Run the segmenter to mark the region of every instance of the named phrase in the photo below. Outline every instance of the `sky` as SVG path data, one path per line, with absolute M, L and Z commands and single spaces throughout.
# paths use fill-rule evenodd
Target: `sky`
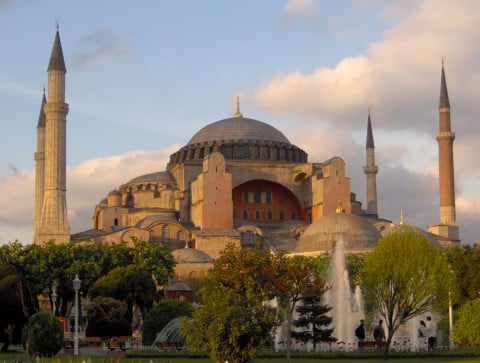
M 376 150 L 378 206 L 380 216 L 398 223 L 403 208 L 407 223 L 424 229 L 439 222 L 438 151 L 436 140 L 442 58 L 444 62 L 451 107 L 452 129 L 456 135 L 454 146 L 457 220 L 463 244 L 473 244 L 480 234 L 480 155 L 477 142 L 480 132 L 480 41 L 480 2 L 475 0 L 336 0 L 245 0 L 238 2 L 217 0 L 189 1 L 138 0 L 71 1 L 0 0 L 0 119 L 2 139 L 0 146 L 0 245 L 17 240 L 27 245 L 32 239 L 36 129 L 51 50 L 58 22 L 66 66 L 66 100 L 70 108 L 67 117 L 67 203 L 71 233 L 90 229 L 95 205 L 112 190 L 140 175 L 164 170 L 170 155 L 182 146 L 203 126 L 234 115 L 238 95 L 243 116 L 265 122 L 279 129 L 290 141 L 308 152 L 310 162 L 322 162 L 334 156 L 344 158 L 353 193 L 366 205 L 366 179 L 363 173 L 367 118 L 370 111 Z

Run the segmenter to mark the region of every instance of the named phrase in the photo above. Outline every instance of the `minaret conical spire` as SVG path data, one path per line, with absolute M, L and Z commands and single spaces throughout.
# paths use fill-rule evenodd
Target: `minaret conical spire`
M 376 185 L 376 175 L 378 172 L 378 168 L 375 164 L 375 158 L 374 141 L 371 123 L 370 111 L 368 114 L 367 127 L 366 150 L 366 164 L 364 167 L 364 172 L 366 176 L 367 198 L 367 209 L 366 213 L 374 216 L 378 216 L 377 194 Z
M 45 127 L 45 123 L 46 119 L 45 117 L 44 106 L 46 102 L 46 99 L 45 90 L 44 88 L 43 93 L 42 101 L 41 105 L 38 120 L 37 127 Z
M 61 44 L 59 32 L 58 28 L 57 27 L 56 35 L 54 41 L 54 43 L 52 49 L 49 63 L 48 68 L 49 72 L 51 70 L 58 70 L 65 71 L 66 73 L 66 68 L 64 60 L 63 52 Z
M 449 100 L 447 87 L 445 74 L 444 65 L 444 61 L 442 58 L 441 82 L 440 97 L 439 108 L 446 108 L 450 109 L 450 105 Z
M 374 142 L 371 123 L 370 111 L 368 115 L 367 131 L 366 148 L 374 148 Z

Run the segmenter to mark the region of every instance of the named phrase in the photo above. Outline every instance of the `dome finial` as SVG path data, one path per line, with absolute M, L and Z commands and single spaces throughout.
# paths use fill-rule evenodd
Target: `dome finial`
M 239 96 L 237 96 L 237 108 L 236 112 L 233 117 L 236 118 L 242 118 L 243 116 L 241 112 L 240 111 L 240 105 Z
M 340 202 L 339 202 L 337 207 L 336 210 L 336 214 L 341 214 L 345 213 L 345 209 L 342 207 L 342 203 Z

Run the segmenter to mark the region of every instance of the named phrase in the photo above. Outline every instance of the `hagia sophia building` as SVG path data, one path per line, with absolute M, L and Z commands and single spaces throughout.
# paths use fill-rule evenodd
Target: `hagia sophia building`
M 317 255 L 329 252 L 338 238 L 342 238 L 349 253 L 369 251 L 381 237 L 398 227 L 390 221 L 379 217 L 377 202 L 375 151 L 371 119 L 368 114 L 366 129 L 366 148 L 364 172 L 366 179 L 366 207 L 362 207 L 352 190 L 343 159 L 336 155 L 323 162 L 310 162 L 305 151 L 290 142 L 282 132 L 267 123 L 243 116 L 238 102 L 234 116 L 208 124 L 193 135 L 187 144 L 171 155 L 165 171 L 152 170 L 149 174 L 136 177 L 110 192 L 92 208 L 92 229 L 70 235 L 66 204 L 66 120 L 68 105 L 65 101 L 65 79 L 66 69 L 58 29 L 57 30 L 47 71 L 48 79 L 47 93 L 43 98 L 37 128 L 34 227 L 33 243 L 41 244 L 52 239 L 57 243 L 90 241 L 96 243 L 130 241 L 133 236 L 146 241 L 169 245 L 177 261 L 176 274 L 181 277 L 205 273 L 228 243 L 248 248 L 260 238 L 272 252 L 285 251 L 291 254 Z M 453 143 L 455 135 L 451 130 L 450 107 L 444 69 L 442 65 L 441 76 L 439 114 L 439 130 L 436 136 L 439 153 L 439 181 L 440 221 L 425 230 L 417 229 L 427 236 L 428 240 L 440 248 L 459 243 L 459 227 L 456 221 L 453 154 Z

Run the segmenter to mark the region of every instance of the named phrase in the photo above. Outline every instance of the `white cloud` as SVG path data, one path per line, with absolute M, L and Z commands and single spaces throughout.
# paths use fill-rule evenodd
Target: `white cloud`
M 253 102 L 265 112 L 295 120 L 302 126 L 307 121 L 311 128 L 303 138 L 301 146 L 308 151 L 326 144 L 331 156 L 338 155 L 344 157 L 347 163 L 347 175 L 352 176 L 352 190 L 363 200 L 362 152 L 352 158 L 352 152 L 358 152 L 358 145 L 351 144 L 352 135 L 365 131 L 366 109 L 374 109 L 374 133 L 385 136 L 386 142 L 376 138 L 378 164 L 380 169 L 377 179 L 382 217 L 391 218 L 398 216 L 400 208 L 406 209 L 412 222 L 423 228 L 438 221 L 438 189 L 435 133 L 438 128 L 438 108 L 441 60 L 445 55 L 447 83 L 452 107 L 452 129 L 456 133 L 455 150 L 456 183 L 458 202 L 458 211 L 462 237 L 468 243 L 473 242 L 479 230 L 473 220 L 478 217 L 478 193 L 472 186 L 480 184 L 479 159 L 477 136 L 480 131 L 480 123 L 471 121 L 477 119 L 480 112 L 480 104 L 476 98 L 480 91 L 480 64 L 476 61 L 480 55 L 477 20 L 480 16 L 480 3 L 474 0 L 450 1 L 427 0 L 408 3 L 401 7 L 394 4 L 385 6 L 381 15 L 399 20 L 397 24 L 386 31 L 381 39 L 368 47 L 363 55 L 344 58 L 331 68 L 320 67 L 309 73 L 296 72 L 287 74 L 279 74 L 259 85 L 252 95 Z M 315 130 L 319 127 L 326 128 L 327 132 Z
M 308 19 L 312 20 L 316 17 L 317 13 L 315 2 L 312 0 L 288 0 L 284 8 L 281 21 L 285 23 L 290 23 L 294 21 L 304 19 Z
M 137 176 L 164 170 L 170 154 L 178 149 L 179 145 L 174 145 L 167 148 L 153 151 L 135 151 L 113 156 L 88 160 L 78 165 L 67 168 L 67 204 L 71 234 L 92 228 L 90 222 L 95 206 L 101 199 L 105 198 L 110 190 L 117 188 Z M 30 170 L 0 177 L 0 205 L 10 207 L 0 209 L 0 244 L 18 239 L 21 243 L 30 243 L 32 234 L 34 194 L 34 171 Z

